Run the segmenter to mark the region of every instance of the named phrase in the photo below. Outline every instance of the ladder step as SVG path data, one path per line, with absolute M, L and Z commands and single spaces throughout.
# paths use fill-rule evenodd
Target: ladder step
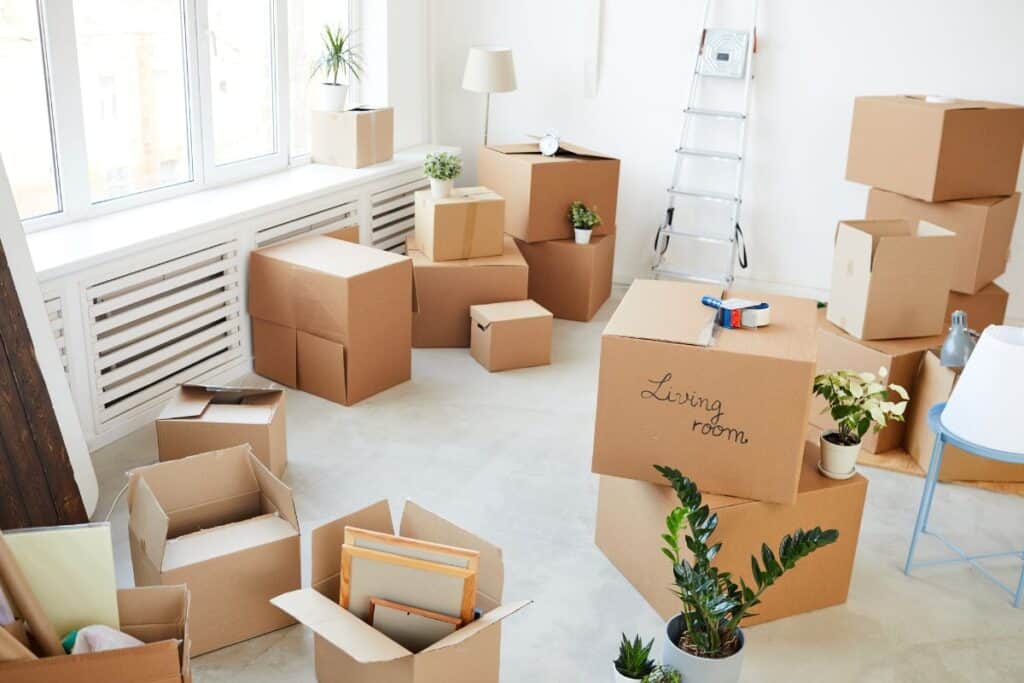
M 671 228 L 662 227 L 659 231 L 660 234 L 694 240 L 717 244 L 732 244 L 736 238 L 727 238 L 717 237 L 689 231 L 685 231 L 675 230 Z
M 737 197 L 729 194 L 712 192 L 691 190 L 678 188 L 669 188 L 668 192 L 677 195 L 691 197 L 704 200 L 739 204 L 741 200 Z
M 691 107 L 684 109 L 684 113 L 697 116 L 703 116 L 715 118 L 742 119 L 746 119 L 747 115 L 742 112 L 722 110 L 707 109 Z
M 735 153 L 729 152 L 705 149 L 686 147 L 681 147 L 676 149 L 676 153 L 688 156 L 702 157 L 732 161 L 739 161 L 742 159 L 741 155 Z
M 726 287 L 730 286 L 733 281 L 733 276 L 713 277 L 709 276 L 687 271 L 679 270 L 660 265 L 653 268 L 654 271 L 660 275 L 666 275 L 677 278 L 703 283 L 719 285 Z

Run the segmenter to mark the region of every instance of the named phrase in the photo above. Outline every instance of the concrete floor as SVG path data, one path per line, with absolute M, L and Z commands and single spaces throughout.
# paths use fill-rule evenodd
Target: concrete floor
M 600 332 L 622 294 L 618 291 L 589 325 L 556 320 L 552 366 L 490 375 L 462 349 L 415 350 L 413 380 L 348 409 L 300 392 L 288 393 L 289 465 L 285 480 L 293 487 L 303 532 L 382 498 L 390 498 L 395 515 L 408 497 L 504 547 L 506 599 L 533 599 L 535 604 L 506 621 L 503 630 L 502 682 L 608 681 L 620 631 L 661 638 L 662 621 L 593 544 L 597 480 L 590 467 Z M 1008 597 L 967 568 L 951 566 L 928 569 L 909 579 L 900 573 L 923 481 L 895 473 L 867 470 L 871 483 L 848 604 L 748 629 L 743 681 L 871 682 L 1024 680 L 1024 611 L 1012 609 Z M 193 660 L 196 683 L 244 680 L 252 683 L 314 680 L 311 635 L 303 626 L 296 626 Z M 939 486 L 932 524 L 976 551 L 1021 547 L 1024 499 L 962 487 Z M 101 483 L 100 511 L 106 511 L 128 468 L 156 460 L 155 432 L 149 427 L 94 454 Z M 133 584 L 127 544 L 127 514 L 123 501 L 112 516 L 120 585 Z M 1016 583 L 1016 564 L 1008 562 L 992 566 L 1005 581 Z M 942 554 L 927 538 L 921 545 L 921 558 Z M 308 538 L 303 538 L 303 558 L 309 557 Z

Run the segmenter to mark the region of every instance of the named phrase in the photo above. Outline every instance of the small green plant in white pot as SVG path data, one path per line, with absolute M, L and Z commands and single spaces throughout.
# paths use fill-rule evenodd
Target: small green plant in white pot
M 835 479 L 847 479 L 855 473 L 862 440 L 870 428 L 877 432 L 889 423 L 903 421 L 909 395 L 903 386 L 883 383 L 888 372 L 881 366 L 877 376 L 871 373 L 843 370 L 827 372 L 816 376 L 813 384 L 813 393 L 824 398 L 828 404 L 826 409 L 836 423 L 836 429 L 823 432 L 820 437 L 821 460 L 818 468 L 825 476 Z M 890 401 L 892 391 L 902 400 L 896 402 Z
M 320 57 L 314 62 L 311 78 L 321 73 L 324 79 L 320 85 L 320 110 L 338 112 L 344 110 L 349 86 L 348 79 L 361 80 L 363 68 L 362 56 L 354 44 L 352 31 L 345 32 L 339 27 L 334 28 L 325 25 L 322 33 L 323 51 Z
M 455 178 L 461 174 L 462 168 L 461 160 L 458 156 L 445 152 L 427 154 L 425 159 L 424 168 L 424 173 L 430 180 L 431 195 L 436 199 L 443 199 L 449 197 L 452 192 Z
M 641 683 L 683 683 L 681 674 L 675 669 L 669 666 L 663 665 L 657 665 L 648 675 L 643 678 Z
M 631 642 L 623 632 L 619 650 L 619 654 L 613 663 L 613 682 L 618 683 L 625 681 L 640 681 L 655 669 L 655 662 L 650 657 L 650 653 L 653 646 L 653 638 L 644 645 L 639 635 L 636 635 Z
M 574 201 L 569 208 L 568 219 L 574 229 L 575 242 L 578 244 L 589 244 L 593 228 L 601 224 L 601 218 L 596 212 L 596 207 L 589 209 L 582 201 Z

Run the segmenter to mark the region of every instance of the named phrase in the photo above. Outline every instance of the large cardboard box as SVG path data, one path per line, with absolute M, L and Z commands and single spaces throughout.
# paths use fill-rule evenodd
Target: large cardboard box
M 945 314 L 953 271 L 955 241 L 953 232 L 928 223 L 904 220 L 842 221 L 836 231 L 828 320 L 856 337 L 867 340 L 930 336 L 941 333 L 946 325 Z
M 471 354 L 479 363 L 492 372 L 550 364 L 553 323 L 551 312 L 531 300 L 473 305 L 470 309 L 471 325 Z
M 946 317 L 947 324 L 953 312 L 957 310 L 966 311 L 968 326 L 980 334 L 988 325 L 1004 325 L 1009 296 L 1008 292 L 993 282 L 975 294 L 971 295 L 951 292 L 947 306 Z
M 967 100 L 956 100 L 944 103 L 928 102 L 921 96 L 861 96 L 855 100 L 846 175 L 846 179 L 931 202 L 948 200 L 1011 195 L 1015 193 L 1024 139 L 1024 108 L 1013 105 Z
M 573 230 L 568 218 L 569 206 L 575 201 L 581 201 L 601 216 L 603 222 L 594 229 L 594 234 L 611 234 L 615 231 L 620 160 L 563 142 L 557 154 L 549 157 L 541 154 L 537 144 L 520 144 L 486 147 L 479 151 L 477 176 L 480 184 L 490 188 L 506 199 L 505 231 L 523 241 L 532 242 L 572 238 Z
M 286 468 L 287 460 L 285 404 L 285 392 L 279 389 L 183 384 L 156 421 L 159 460 L 167 461 L 247 443 L 251 446 L 254 454 L 276 476 L 280 477 Z
M 718 517 L 718 527 L 710 542 L 723 544 L 713 564 L 752 585 L 750 556 L 761 556 L 761 543 L 766 543 L 776 551 L 781 538 L 799 528 L 837 528 L 839 540 L 801 560 L 797 565 L 765 593 L 755 615 L 742 623 L 749 626 L 846 602 L 853 568 L 868 480 L 858 474 L 844 482 L 826 478 L 817 471 L 818 445 L 807 442 L 801 468 L 799 493 L 793 505 L 778 505 L 704 493 L 703 500 Z M 680 601 L 671 591 L 674 586 L 670 562 L 661 552 L 666 515 L 679 504 L 672 488 L 641 481 L 605 476 L 600 477 L 596 529 L 596 544 L 661 617 L 667 620 L 680 611 Z
M 394 148 L 394 111 L 391 107 L 375 108 L 363 106 L 340 112 L 311 111 L 311 156 L 313 162 L 352 168 L 358 168 L 392 160 Z
M 469 309 L 473 305 L 528 299 L 528 265 L 511 237 L 505 236 L 501 256 L 438 262 L 431 261 L 411 238 L 407 240 L 407 252 L 412 259 L 416 294 L 416 311 L 413 317 L 412 342 L 414 347 L 470 347 L 470 326 Z
M 1002 274 L 1006 269 L 1010 251 L 1010 245 L 1020 202 L 1020 192 L 1007 197 L 993 197 L 932 203 L 911 198 L 873 187 L 869 193 L 866 214 L 866 219 L 890 219 L 899 218 L 917 221 L 923 220 L 955 232 L 954 267 L 951 290 L 968 294 L 976 293 Z
M 312 533 L 312 587 L 277 596 L 271 602 L 313 630 L 316 674 L 319 683 L 499 683 L 501 621 L 528 605 L 529 601 L 502 603 L 504 572 L 501 549 L 408 500 L 403 508 L 399 530 L 395 531 L 388 502 L 383 500 L 364 509 L 317 528 Z M 395 642 L 340 606 L 340 556 L 346 525 L 354 527 L 480 551 L 475 604 L 482 613 L 480 618 L 415 654 Z
M 198 655 L 291 625 L 295 622 L 268 603 L 271 597 L 300 587 L 300 549 L 299 526 L 290 489 L 278 479 L 244 445 L 135 469 L 130 474 L 128 491 L 130 552 L 137 586 L 187 584 L 191 592 L 191 617 L 192 651 Z
M 253 319 L 254 371 L 282 384 L 303 390 L 348 406 L 411 378 L 412 292 L 412 263 L 409 258 L 325 235 L 316 235 L 253 251 L 249 261 L 248 310 Z
M 191 643 L 190 639 L 189 592 L 186 586 L 166 586 L 123 589 L 117 595 L 121 631 L 142 641 L 142 646 L 102 652 L 60 657 L 48 657 L 30 661 L 0 662 L 0 680 L 8 683 L 191 683 L 190 657 Z
M 670 465 L 697 479 L 708 492 L 790 504 L 796 499 L 815 368 L 816 303 L 810 300 L 738 291 L 728 295 L 771 303 L 772 325 L 757 329 L 714 329 L 715 310 L 701 304 L 701 296 L 722 297 L 722 291 L 707 285 L 668 281 L 636 280 L 630 288 L 602 334 L 592 470 L 596 473 L 662 483 L 653 465 Z
M 530 268 L 529 289 L 530 297 L 549 309 L 558 318 L 580 321 L 590 321 L 611 294 L 615 241 L 615 235 L 594 235 L 588 245 L 578 245 L 572 240 L 558 240 L 532 243 L 517 242 Z
M 500 195 L 484 187 L 455 188 L 450 198 L 434 199 L 429 190 L 415 192 L 415 240 L 425 255 L 433 261 L 441 261 L 494 256 L 499 256 L 503 253 L 505 201 Z
M 947 401 L 959 376 L 959 372 L 952 368 L 943 367 L 937 353 L 929 352 L 924 357 L 920 367 L 912 400 L 908 407 L 906 449 L 914 460 L 927 472 L 930 465 L 935 436 L 928 425 L 928 412 L 934 405 Z M 1024 482 L 1024 465 L 1006 463 L 978 457 L 952 445 L 946 445 L 939 477 L 942 481 Z

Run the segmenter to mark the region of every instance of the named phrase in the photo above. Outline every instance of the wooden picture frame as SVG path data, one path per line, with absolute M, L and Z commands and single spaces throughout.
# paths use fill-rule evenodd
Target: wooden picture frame
M 377 597 L 371 597 L 370 602 L 368 623 L 391 639 L 415 653 L 420 651 L 449 635 L 462 626 L 462 619 Z
M 479 551 L 364 529 L 356 527 L 345 526 L 343 543 L 350 546 L 367 548 L 428 561 L 460 567 L 477 572 L 479 565 Z

